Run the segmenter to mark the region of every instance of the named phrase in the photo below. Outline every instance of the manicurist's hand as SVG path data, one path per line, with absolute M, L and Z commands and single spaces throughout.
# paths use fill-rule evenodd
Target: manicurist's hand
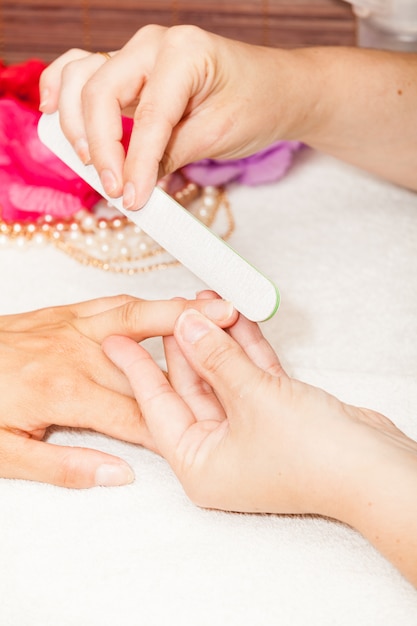
M 155 444 L 171 465 L 191 499 L 200 506 L 241 512 L 310 513 L 325 515 L 348 523 L 362 532 L 417 585 L 417 444 L 406 437 L 388 419 L 376 412 L 348 405 L 322 390 L 293 379 L 285 374 L 276 356 L 257 326 L 240 317 L 237 323 L 226 332 L 218 328 L 199 312 L 189 309 L 179 316 L 173 336 L 164 339 L 169 376 L 169 382 L 143 348 L 127 338 L 109 337 L 103 344 L 104 351 L 129 379 Z
M 120 50 L 111 52 L 111 59 L 76 48 L 56 59 L 44 72 L 40 80 L 41 110 L 49 114 L 59 109 L 62 128 L 83 161 L 94 163 L 108 194 L 114 197 L 123 195 L 126 208 L 137 209 L 146 202 L 158 178 L 188 163 L 204 158 L 240 158 L 254 153 L 277 140 L 295 139 L 417 191 L 417 123 L 415 114 L 417 103 L 417 54 L 338 47 L 308 48 L 288 50 L 255 46 L 221 37 L 192 26 L 163 27 L 151 25 L 140 29 Z M 126 156 L 122 144 L 122 114 L 132 115 L 134 119 L 132 139 Z
M 151 336 L 172 334 L 175 321 L 182 311 L 189 306 L 197 307 L 203 310 L 220 324 L 233 323 L 237 315 L 230 304 L 217 300 L 195 301 L 175 300 L 164 302 L 139 300 L 128 295 L 94 300 L 77 304 L 0 317 L 0 477 L 34 480 L 69 487 L 113 486 L 131 482 L 134 477 L 132 471 L 123 460 L 96 450 L 53 445 L 43 440 L 49 426 L 54 425 L 92 429 L 117 438 L 155 448 L 155 443 L 144 422 L 127 379 L 101 351 L 101 341 L 110 334 L 122 334 L 137 342 Z
M 69 51 L 52 63 L 43 73 L 40 84 L 42 112 L 50 113 L 59 108 L 62 128 L 84 162 L 90 159 L 100 174 L 105 189 L 112 196 L 124 195 L 126 208 L 138 208 L 147 200 L 158 177 L 171 172 L 186 164 L 204 157 L 221 158 L 234 158 L 252 154 L 288 132 L 288 126 L 293 123 L 298 106 L 294 100 L 288 110 L 286 100 L 278 101 L 270 88 L 272 78 L 276 73 L 276 54 L 264 48 L 226 39 L 192 26 L 166 27 L 152 25 L 141 28 L 121 50 L 111 52 L 111 59 L 107 60 L 101 55 L 77 49 Z M 122 132 L 121 112 L 134 116 L 135 123 L 126 159 L 120 140 Z M 288 89 L 291 68 L 282 63 L 280 81 L 288 74 L 286 83 Z M 280 50 L 280 55 L 287 59 L 288 53 Z

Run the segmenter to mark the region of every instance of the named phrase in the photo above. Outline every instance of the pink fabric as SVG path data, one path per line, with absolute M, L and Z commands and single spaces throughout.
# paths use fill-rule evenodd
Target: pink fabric
M 91 208 L 99 198 L 98 194 L 49 151 L 40 141 L 37 134 L 37 125 L 40 114 L 13 99 L 5 98 L 0 100 L 0 203 L 3 219 L 10 221 L 34 219 L 41 214 L 47 213 L 58 218 L 68 218 L 83 207 Z

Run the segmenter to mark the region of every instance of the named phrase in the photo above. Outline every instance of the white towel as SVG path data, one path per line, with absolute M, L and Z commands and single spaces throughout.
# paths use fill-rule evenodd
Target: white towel
M 164 460 L 140 448 L 96 434 L 61 429 L 52 431 L 50 441 L 98 448 L 123 457 L 136 470 L 136 483 L 122 488 L 73 491 L 29 482 L 0 480 L 0 626 L 276 626 L 408 626 L 417 625 L 417 592 L 357 533 L 344 525 L 315 517 L 230 514 L 200 510 L 190 503 Z M 235 187 L 229 191 L 237 228 L 230 243 L 278 284 L 283 298 L 279 313 L 263 327 L 289 372 L 340 396 L 344 400 L 380 410 L 417 440 L 417 195 L 378 180 L 324 155 L 306 150 L 282 182 L 257 188 Z M 134 277 L 113 275 L 80 265 L 53 248 L 0 249 L 0 314 L 125 292 L 147 298 L 191 296 L 202 284 L 183 267 Z

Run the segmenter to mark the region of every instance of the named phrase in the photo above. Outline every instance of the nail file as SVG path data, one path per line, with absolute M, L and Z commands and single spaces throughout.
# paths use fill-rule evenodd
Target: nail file
M 122 198 L 111 198 L 105 193 L 98 174 L 93 165 L 84 165 L 63 133 L 60 125 L 58 112 L 51 114 L 43 114 L 39 120 L 38 131 L 40 139 L 51 151 L 110 203 L 137 225 L 168 252 L 223 298 L 232 302 L 236 309 L 252 321 L 263 321 L 273 316 L 278 309 L 280 297 L 277 287 L 265 276 L 243 258 L 230 246 L 160 188 L 156 187 L 144 207 L 137 211 L 130 211 L 123 208 Z

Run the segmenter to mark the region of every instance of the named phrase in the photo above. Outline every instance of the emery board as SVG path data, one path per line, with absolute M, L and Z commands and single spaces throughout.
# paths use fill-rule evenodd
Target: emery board
M 232 302 L 236 309 L 252 321 L 263 321 L 273 316 L 278 309 L 280 297 L 277 287 L 265 276 L 242 257 L 231 247 L 159 187 L 155 187 L 147 203 L 138 212 L 124 209 L 121 198 L 111 198 L 105 193 L 98 174 L 93 165 L 84 165 L 63 133 L 59 120 L 59 112 L 51 114 L 42 114 L 38 126 L 38 133 L 41 141 L 70 168 L 110 203 L 137 225 L 168 252 L 223 298 Z

